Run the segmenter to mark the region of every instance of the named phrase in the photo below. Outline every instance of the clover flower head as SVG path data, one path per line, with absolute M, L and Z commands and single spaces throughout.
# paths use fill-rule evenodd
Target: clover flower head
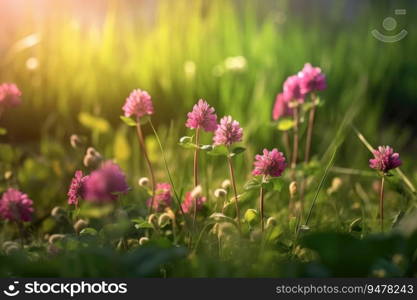
M 293 109 L 289 107 L 289 103 L 290 99 L 286 97 L 284 93 L 281 93 L 277 95 L 273 110 L 273 120 L 277 121 L 278 120 L 282 117 L 291 116 L 293 115 Z
M 306 94 L 311 92 L 323 90 L 327 88 L 326 77 L 322 72 L 322 70 L 318 67 L 313 67 L 310 63 L 306 63 L 303 68 L 298 74 L 298 76 L 300 79 L 300 87 L 301 93 Z
M 126 182 L 125 174 L 122 171 L 119 166 L 111 161 L 105 161 L 99 169 L 92 172 L 88 177 L 85 182 L 84 187 L 84 197 L 86 201 L 95 202 L 99 203 L 102 202 L 110 202 L 114 201 L 118 199 L 118 194 L 123 193 L 127 193 L 129 188 Z
M 128 117 L 134 116 L 139 118 L 148 115 L 152 115 L 154 112 L 153 104 L 150 95 L 145 91 L 138 89 L 136 89 L 131 92 L 129 96 L 126 100 L 124 105 L 122 109 L 123 109 L 125 116 Z
M 284 98 L 289 100 L 287 101 L 297 101 L 301 103 L 304 102 L 305 95 L 302 91 L 301 86 L 301 79 L 298 75 L 293 75 L 288 77 L 284 83 L 283 90 Z
M 21 97 L 22 93 L 16 85 L 12 83 L 4 83 L 0 85 L 0 106 L 5 107 L 15 107 L 21 104 Z
M 215 146 L 222 145 L 229 146 L 236 142 L 242 141 L 243 134 L 243 130 L 240 126 L 239 121 L 233 120 L 231 116 L 226 116 L 221 119 L 219 124 L 216 130 L 213 138 L 213 142 Z
M 192 192 L 187 192 L 185 196 L 185 198 L 182 204 L 181 205 L 183 212 L 187 214 L 193 212 L 194 206 L 194 198 L 196 202 L 196 210 L 199 211 L 204 207 L 204 203 L 207 201 L 206 197 L 201 196 L 197 196 L 195 199 L 192 195 Z
M 255 155 L 254 169 L 252 172 L 253 175 L 262 175 L 267 176 L 278 177 L 282 174 L 286 167 L 285 156 L 275 148 L 271 152 L 266 149 L 263 150 L 263 155 Z
M 374 150 L 373 152 L 374 158 L 369 160 L 369 166 L 373 169 L 383 172 L 384 174 L 389 172 L 389 171 L 398 167 L 402 164 L 398 153 L 395 153 L 393 149 L 389 146 L 379 146 L 378 149 Z
M 202 99 L 200 99 L 197 104 L 195 104 L 192 111 L 187 114 L 188 118 L 185 125 L 189 128 L 194 129 L 201 128 L 208 132 L 212 132 L 216 130 L 217 126 L 217 117 L 215 113 L 215 109 L 208 104 L 207 102 Z
M 26 222 L 31 221 L 34 210 L 33 205 L 33 201 L 25 194 L 18 190 L 13 188 L 9 188 L 6 192 L 4 192 L 0 200 L 0 215 L 3 219 L 7 219 L 11 221 L 22 222 Z
M 86 181 L 88 178 L 88 176 L 83 176 L 83 172 L 81 170 L 77 170 L 75 173 L 70 185 L 69 190 L 67 194 L 68 198 L 68 204 L 71 205 L 76 205 L 77 207 L 79 199 L 84 197 L 84 185 Z
M 153 208 L 155 211 L 160 212 L 164 210 L 164 208 L 171 206 L 172 202 L 172 188 L 170 184 L 166 183 L 158 183 L 156 186 L 154 199 L 153 204 Z M 150 207 L 152 202 L 152 198 L 148 199 L 146 203 L 148 207 Z

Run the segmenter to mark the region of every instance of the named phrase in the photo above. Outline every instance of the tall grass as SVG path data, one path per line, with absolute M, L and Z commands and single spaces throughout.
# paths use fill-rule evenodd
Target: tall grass
M 75 13 L 70 1 L 48 1 L 49 7 L 43 17 L 36 19 L 32 11 L 35 1 L 22 8 L 23 22 L 17 25 L 16 35 L 6 41 L 1 58 L 0 81 L 14 81 L 23 89 L 25 105 L 2 121 L 9 131 L 8 139 L 17 144 L 23 144 L 38 153 L 55 157 L 69 151 L 65 143 L 70 134 L 75 132 L 87 135 L 97 148 L 108 157 L 115 157 L 125 170 L 135 178 L 144 173 L 144 166 L 132 133 L 119 122 L 120 108 L 125 98 L 134 87 L 148 90 L 154 99 L 156 114 L 155 124 L 166 149 L 176 149 L 167 152 L 167 159 L 179 187 L 189 180 L 190 166 L 172 160 L 181 151 L 181 161 L 191 161 L 190 153 L 176 147 L 177 140 L 185 131 L 185 114 L 199 98 L 204 98 L 215 107 L 219 115 L 230 114 L 241 123 L 245 131 L 244 140 L 248 149 L 243 157 L 236 159 L 237 179 L 240 185 L 247 179 L 253 155 L 265 147 L 282 147 L 279 135 L 271 121 L 271 110 L 275 96 L 281 90 L 284 79 L 301 68 L 306 61 L 321 66 L 327 76 L 329 88 L 320 96 L 326 105 L 319 108 L 312 154 L 328 162 L 330 145 L 338 138 L 337 129 L 347 115 L 374 143 L 391 143 L 407 157 L 406 147 L 410 140 L 410 131 L 397 125 L 384 125 L 384 131 L 380 131 L 385 104 L 400 100 L 391 95 L 398 95 L 399 84 L 405 100 L 413 99 L 417 91 L 403 75 L 408 66 L 417 64 L 414 52 L 417 40 L 410 38 L 395 44 L 384 44 L 371 37 L 370 30 L 381 27 L 382 20 L 392 8 L 370 1 L 364 2 L 363 6 L 353 6 L 353 15 L 345 14 L 350 5 L 349 1 L 323 2 L 314 7 L 307 1 L 192 1 L 164 1 L 136 3 L 108 0 L 99 12 L 86 20 Z M 350 131 L 344 130 L 342 143 L 337 156 L 335 166 L 364 169 L 369 153 L 357 151 L 359 143 Z M 226 178 L 221 159 L 209 157 L 202 164 L 204 187 L 214 179 Z M 87 112 L 110 122 L 102 132 L 79 123 L 79 112 Z M 75 164 L 70 158 L 63 162 L 56 159 L 56 170 L 67 180 Z M 158 146 L 149 128 L 147 142 L 151 152 L 158 153 Z M 62 179 L 54 198 L 56 202 L 63 201 L 66 187 Z M 414 12 L 410 8 L 404 24 L 411 28 L 415 23 Z M 27 60 L 32 57 L 39 61 L 39 66 L 31 71 L 27 66 Z M 161 171 L 165 167 L 155 154 L 150 157 Z M 164 173 L 159 171 L 158 178 L 164 178 Z M 300 134 L 306 134 L 304 124 Z M 42 139 L 40 148 L 35 143 Z

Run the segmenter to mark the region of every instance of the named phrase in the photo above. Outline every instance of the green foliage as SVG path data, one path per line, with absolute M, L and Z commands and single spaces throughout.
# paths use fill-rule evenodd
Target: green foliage
M 336 4 L 329 4 L 325 16 L 319 7 L 301 15 L 284 1 L 185 1 L 157 1 L 151 24 L 136 14 L 147 10 L 141 2 L 125 5 L 112 2 L 104 13 L 102 26 L 88 26 L 75 17 L 60 3 L 52 12 L 55 18 L 44 17 L 34 26 L 30 20 L 16 32 L 31 32 L 34 28 L 39 41 L 29 48 L 12 47 L 0 54 L 5 67 L 0 70 L 0 81 L 16 82 L 23 91 L 23 106 L 2 115 L 0 153 L 0 191 L 17 186 L 34 200 L 36 212 L 33 221 L 25 226 L 24 248 L 20 248 L 17 228 L 10 221 L 0 223 L 0 276 L 122 277 L 127 276 L 259 277 L 296 276 L 376 276 L 381 269 L 388 276 L 417 276 L 415 224 L 415 152 L 406 150 L 412 139 L 412 132 L 400 122 L 381 122 L 385 104 L 395 96 L 396 108 L 410 111 L 417 95 L 414 75 L 416 40 L 411 38 L 394 45 L 382 44 L 369 36 L 369 26 L 378 26 L 388 13 L 376 3 L 347 23 Z M 284 152 L 283 130 L 292 138 L 293 119 L 283 118 L 271 127 L 271 109 L 286 77 L 298 71 L 308 61 L 322 68 L 328 79 L 328 87 L 318 104 L 310 163 L 298 163 L 295 173 L 299 191 L 296 199 L 291 199 L 286 187 L 294 180 L 289 169 L 279 178 L 250 177 L 254 155 L 263 149 L 276 147 Z M 125 172 L 130 189 L 127 195 L 121 195 L 117 205 L 91 205 L 82 201 L 79 208 L 66 210 L 63 217 L 54 218 L 49 214 L 55 205 L 66 206 L 66 194 L 75 170 L 93 171 L 83 165 L 83 158 L 89 146 L 95 147 L 105 159 L 115 159 Z M 155 107 L 154 121 L 164 149 L 163 158 L 151 130 L 150 117 L 140 118 L 150 159 L 154 165 L 157 182 L 169 182 L 176 187 L 179 199 L 173 199 L 172 211 L 163 211 L 175 219 L 160 226 L 147 218 L 146 202 L 150 196 L 151 187 L 137 187 L 137 179 L 149 175 L 135 136 L 136 119 L 119 116 L 123 101 L 133 88 L 147 89 L 152 97 Z M 243 147 L 212 146 L 212 133 L 201 133 L 201 145 L 195 145 L 193 136 L 184 136 L 186 114 L 199 97 L 204 97 L 216 110 L 217 115 L 232 115 L 244 129 Z M 366 146 L 388 143 L 400 151 L 404 171 L 397 169 L 387 181 L 385 234 L 373 235 L 380 230 L 377 219 L 378 203 L 374 180 L 378 176 L 365 170 L 371 154 L 357 139 L 358 135 L 369 138 Z M 182 216 L 179 204 L 191 187 L 192 151 L 181 151 L 180 147 L 205 152 L 200 157 L 200 183 L 207 201 L 196 217 L 195 227 L 191 215 Z M 233 157 L 242 225 L 239 233 L 232 186 L 225 187 L 225 212 L 213 211 L 213 193 L 229 175 L 225 157 Z M 306 129 L 312 102 L 308 98 L 301 111 L 300 136 L 300 162 L 304 153 Z M 258 197 L 261 186 L 265 193 L 265 221 L 273 217 L 277 222 L 259 233 Z M 72 132 L 86 136 L 81 146 L 72 149 L 68 140 Z M 76 234 L 73 225 L 80 217 L 88 221 L 88 226 Z M 23 68 L 31 57 L 39 59 L 39 68 L 32 70 Z M 342 183 L 338 190 L 329 192 L 333 177 L 339 177 Z M 289 206 L 292 200 L 304 210 L 301 216 Z M 415 13 L 410 10 L 407 27 L 415 25 Z M 62 239 L 52 243 L 48 239 L 54 234 L 63 234 Z M 4 45 L 21 45 L 20 35 Z M 362 133 L 353 134 L 351 123 L 356 124 Z M 284 153 L 289 163 L 292 154 Z M 124 216 L 116 214 L 121 208 Z

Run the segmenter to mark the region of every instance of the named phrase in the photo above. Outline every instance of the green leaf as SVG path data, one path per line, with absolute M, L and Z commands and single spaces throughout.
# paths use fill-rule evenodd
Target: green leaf
M 211 151 L 213 150 L 213 146 L 211 145 L 201 145 L 200 148 L 201 150 L 206 151 Z
M 278 121 L 277 128 L 278 130 L 283 131 L 287 131 L 293 128 L 295 124 L 294 120 L 290 118 L 282 118 Z
M 5 128 L 0 127 L 0 135 L 6 135 L 7 133 L 7 129 Z
M 350 224 L 349 227 L 349 231 L 352 232 L 358 232 L 362 231 L 362 218 L 358 218 L 354 219 Z
M 231 154 L 229 155 L 232 157 L 238 155 L 242 153 L 247 149 L 243 147 L 237 147 L 233 149 Z
M 81 236 L 96 236 L 98 234 L 96 229 L 88 227 L 83 229 L 82 229 L 79 234 Z
M 192 143 L 193 137 L 191 136 L 185 136 L 181 137 L 178 144 L 182 147 L 186 149 L 194 149 L 199 147 L 196 144 Z
M 143 221 L 143 222 L 135 224 L 135 228 L 138 229 L 150 229 L 154 228 L 154 226 L 148 222 L 147 221 Z
M 260 188 L 262 184 L 261 180 L 255 177 L 253 177 L 245 183 L 244 188 L 246 190 L 258 189 Z
M 281 191 L 283 186 L 283 182 L 282 182 L 281 178 L 277 177 L 272 177 L 274 178 L 270 178 L 269 181 L 270 182 L 272 183 L 272 189 L 275 191 L 281 192 L 279 191 Z
M 120 116 L 120 118 L 126 125 L 134 127 L 137 125 L 136 121 L 129 117 L 124 116 Z
M 223 145 L 219 145 L 221 146 L 213 146 L 212 150 L 208 151 L 207 154 L 214 156 L 227 156 L 229 153 L 227 147 Z
M 191 143 L 193 138 L 193 136 L 184 136 L 180 138 L 179 143 Z

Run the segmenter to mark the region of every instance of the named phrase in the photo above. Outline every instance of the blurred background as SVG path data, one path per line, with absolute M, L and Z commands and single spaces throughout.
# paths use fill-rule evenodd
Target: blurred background
M 7 135 L 1 136 L 2 171 L 15 170 L 22 189 L 29 191 L 41 215 L 58 203 L 63 204 L 70 179 L 75 169 L 80 168 L 83 155 L 70 148 L 69 137 L 74 133 L 85 136 L 88 142 L 109 158 L 115 158 L 130 175 L 131 185 L 145 172 L 133 131 L 120 121 L 121 107 L 132 88 L 146 89 L 152 96 L 156 112 L 153 119 L 166 146 L 171 165 L 179 182 L 187 181 L 191 170 L 191 154 L 176 145 L 179 137 L 189 133 L 184 126 L 187 113 L 199 98 L 203 98 L 216 108 L 219 116 L 230 114 L 241 123 L 245 131 L 244 143 L 249 149 L 237 162 L 240 184 L 248 178 L 254 154 L 266 147 L 282 147 L 280 135 L 271 119 L 272 105 L 286 77 L 299 71 L 306 61 L 321 67 L 328 79 L 328 89 L 319 95 L 325 104 L 318 111 L 313 151 L 318 161 L 325 157 L 326 151 L 342 130 L 344 142 L 336 159 L 336 166 L 366 169 L 370 154 L 357 139 L 350 127 L 340 125 L 352 122 L 374 145 L 389 144 L 399 151 L 406 162 L 403 168 L 415 181 L 417 169 L 413 165 L 417 146 L 415 138 L 417 103 L 417 40 L 415 36 L 417 5 L 415 1 L 358 0 L 354 1 L 306 0 L 275 0 L 253 1 L 233 0 L 161 1 L 0 0 L 0 82 L 15 82 L 23 92 L 23 105 L 5 114 L 0 121 L 0 126 L 7 129 Z M 399 42 L 385 44 L 371 35 L 373 28 L 388 36 L 407 29 L 408 35 Z M 227 174 L 223 166 L 217 170 L 221 176 L 215 177 L 216 167 L 225 165 L 218 158 L 209 158 L 206 178 L 224 178 Z M 147 143 L 157 164 L 160 156 L 154 139 L 149 135 Z M 387 29 L 382 24 L 386 17 L 393 17 L 397 23 L 395 28 Z M 406 15 L 395 15 L 395 9 L 406 9 Z M 46 184 L 49 189 L 38 189 Z

